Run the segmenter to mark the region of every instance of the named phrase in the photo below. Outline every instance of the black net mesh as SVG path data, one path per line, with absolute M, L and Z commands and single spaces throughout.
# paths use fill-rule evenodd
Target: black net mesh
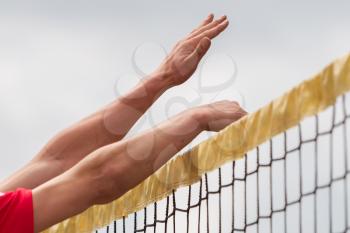
M 349 169 L 348 148 L 350 135 L 349 122 L 350 112 L 349 97 L 346 95 L 338 98 L 336 104 L 318 115 L 306 119 L 296 126 L 275 137 L 251 151 L 242 159 L 225 165 L 218 169 L 203 176 L 199 182 L 190 186 L 178 189 L 165 199 L 151 205 L 143 210 L 125 217 L 102 229 L 96 230 L 96 233 L 114 232 L 279 232 L 347 232 L 349 228 L 348 200 L 349 194 Z

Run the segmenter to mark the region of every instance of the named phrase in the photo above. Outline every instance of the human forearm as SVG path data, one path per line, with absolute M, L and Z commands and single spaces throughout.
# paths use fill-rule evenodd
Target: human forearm
M 117 198 L 138 184 L 154 172 L 186 145 L 201 132 L 204 130 L 219 131 L 228 125 L 246 114 L 235 102 L 224 101 L 187 111 L 163 123 L 151 130 L 149 130 L 135 137 L 106 146 L 95 151 L 88 156 L 73 168 L 62 175 L 42 185 L 34 190 L 34 196 L 35 212 L 37 229 L 41 230 L 57 222 L 81 212 L 92 205 L 106 203 Z M 56 210 L 55 213 L 51 213 L 52 208 Z M 51 200 L 52 195 L 57 198 Z
M 174 85 L 179 85 L 189 79 L 196 69 L 201 59 L 210 47 L 211 40 L 220 34 L 228 25 L 228 20 L 224 17 L 214 20 L 213 15 L 209 15 L 199 26 L 184 38 L 178 42 L 157 70 L 126 95 L 120 98 L 101 110 L 84 119 L 58 134 L 48 143 L 30 163 L 3 182 L 0 186 L 0 190 L 5 191 L 13 190 L 18 187 L 33 188 L 54 177 L 62 173 L 74 165 L 91 152 L 102 146 L 115 142 L 123 138 L 133 125 L 159 96 L 168 88 Z
M 176 116 L 152 129 L 138 135 L 125 141 L 120 144 L 116 144 L 106 147 L 105 155 L 108 162 L 103 161 L 104 166 L 108 166 L 107 163 L 111 166 L 117 166 L 121 169 L 110 169 L 116 172 L 115 174 L 109 174 L 110 178 L 118 176 L 119 190 L 122 194 L 135 186 L 162 166 L 179 151 L 189 143 L 200 133 L 206 129 L 205 124 L 203 124 L 204 117 L 201 117 L 196 111 L 190 110 Z
M 173 74 L 167 71 L 163 66 L 162 69 L 160 69 L 141 81 L 134 89 L 111 104 L 101 111 L 100 117 L 102 117 L 103 126 L 100 134 L 107 138 L 105 140 L 108 144 L 114 142 L 123 138 L 130 129 L 136 122 L 163 93 L 171 87 L 173 86 L 172 80 Z
M 79 174 L 95 177 L 97 176 L 102 178 L 105 186 L 101 185 L 101 182 L 97 182 L 93 190 L 96 190 L 101 199 L 96 203 L 102 203 L 107 202 L 116 198 L 135 186 L 167 162 L 173 156 L 190 142 L 200 133 L 205 130 L 218 131 L 245 115 L 246 113 L 236 102 L 226 101 L 222 101 L 185 111 L 153 128 L 126 140 L 103 147 L 93 153 L 73 169 Z M 117 188 L 114 190 L 110 190 L 111 187 Z
M 220 131 L 228 125 L 247 114 L 235 101 L 221 101 L 215 103 L 188 110 L 174 117 L 152 129 L 145 132 L 137 136 L 120 143 L 113 144 L 105 148 L 104 154 L 106 161 L 102 161 L 103 167 L 107 167 L 107 171 L 115 171 L 114 178 L 118 177 L 118 191 L 123 193 L 132 188 L 166 163 L 169 159 L 189 143 L 200 133 L 205 130 L 214 131 Z M 108 177 L 113 177 L 113 173 L 105 176 Z M 113 168 L 108 169 L 109 165 Z M 123 155 L 118 157 L 118 154 Z
M 134 88 L 129 92 L 94 114 L 82 120 L 61 132 L 48 142 L 45 146 L 30 163 L 7 179 L 0 185 L 1 191 L 8 191 L 16 189 L 17 187 L 34 188 L 52 178 L 62 173 L 74 165 L 91 152 L 105 145 L 121 140 L 135 123 L 162 93 L 172 86 L 171 79 L 171 74 L 164 69 L 158 69 L 157 71 L 145 78 Z
M 64 160 L 68 168 L 75 164 L 88 154 L 97 149 L 108 144 L 121 140 L 135 123 L 164 91 L 171 87 L 170 77 L 172 75 L 162 70 L 160 70 L 141 80 L 139 84 L 126 94 L 120 97 L 99 111 L 68 128 L 51 140 L 39 154 L 38 157 L 41 158 L 46 157 L 60 159 Z
M 99 149 L 88 156 L 73 168 L 61 175 L 35 189 L 33 193 L 36 224 L 36 231 L 40 231 L 66 218 L 79 213 L 83 211 L 90 206 L 96 204 L 106 203 L 115 199 L 142 181 L 189 142 L 205 128 L 199 124 L 192 117 L 192 113 L 188 113 L 180 115 L 159 126 L 140 135 L 130 139 L 112 144 Z M 192 128 L 185 133 L 182 132 L 185 128 Z M 55 213 L 51 213 L 52 208 L 56 210 Z M 54 199 L 48 198 L 54 196 Z

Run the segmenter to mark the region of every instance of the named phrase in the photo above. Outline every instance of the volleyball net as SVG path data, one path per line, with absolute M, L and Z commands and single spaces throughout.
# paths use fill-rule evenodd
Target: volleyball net
M 185 154 L 176 157 L 143 182 L 117 200 L 107 205 L 95 206 L 82 213 L 51 228 L 46 232 L 94 232 L 98 233 L 111 232 L 267 232 L 347 232 L 349 228 L 350 162 L 348 148 L 350 144 L 350 94 L 346 94 L 350 89 L 350 55 L 334 62 L 313 78 L 305 81 L 269 104 L 226 128 L 213 137 L 198 145 Z
M 350 97 L 344 95 L 338 99 L 338 103 L 326 111 L 277 136 L 250 152 L 241 160 L 229 163 L 210 173 L 204 175 L 198 183 L 174 192 L 163 201 L 148 206 L 142 210 L 118 221 L 107 227 L 95 232 L 267 232 L 345 232 L 349 229 L 348 220 L 348 187 L 349 183 L 348 144 L 349 132 Z

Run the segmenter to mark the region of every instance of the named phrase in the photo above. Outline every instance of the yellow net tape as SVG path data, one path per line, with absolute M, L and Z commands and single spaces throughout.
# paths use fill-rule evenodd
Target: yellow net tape
M 334 103 L 337 97 L 350 90 L 350 53 L 346 56 L 334 62 L 325 68 L 322 72 L 298 85 L 282 96 L 255 112 L 229 126 L 213 137 L 196 146 L 190 151 L 181 156 L 177 156 L 140 184 L 115 201 L 106 205 L 93 206 L 81 214 L 66 220 L 52 227 L 44 232 L 51 233 L 76 232 L 89 233 L 95 229 L 105 226 L 115 220 L 144 208 L 149 204 L 160 200 L 171 194 L 174 189 L 197 182 L 203 174 L 219 167 L 226 162 L 241 158 L 245 153 L 274 136 L 296 125 L 306 116 L 315 115 Z

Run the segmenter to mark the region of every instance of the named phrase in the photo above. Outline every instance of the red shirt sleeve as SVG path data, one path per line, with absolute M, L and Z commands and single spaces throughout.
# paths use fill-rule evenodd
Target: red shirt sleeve
M 15 191 L 2 194 L 0 192 L 0 233 L 34 233 L 34 227 L 33 204 L 32 194 L 31 190 L 23 189 L 18 189 Z

